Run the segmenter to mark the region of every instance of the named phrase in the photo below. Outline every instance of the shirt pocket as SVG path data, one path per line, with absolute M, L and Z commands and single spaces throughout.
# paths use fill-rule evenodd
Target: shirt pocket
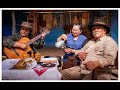
M 95 49 L 94 50 L 97 55 L 103 55 L 103 48 L 101 47 L 95 47 Z

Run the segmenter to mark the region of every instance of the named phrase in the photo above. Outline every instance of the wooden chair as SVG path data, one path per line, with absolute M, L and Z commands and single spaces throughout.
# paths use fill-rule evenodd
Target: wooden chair
M 117 70 L 118 70 L 118 51 L 117 54 L 116 59 L 114 63 L 114 64 Z

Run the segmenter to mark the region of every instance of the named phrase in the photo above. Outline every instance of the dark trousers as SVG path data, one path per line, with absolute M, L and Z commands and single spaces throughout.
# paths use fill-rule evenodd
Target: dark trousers
M 76 61 L 79 60 L 75 57 L 77 56 L 68 56 L 68 60 L 67 61 L 63 61 L 63 65 L 62 69 L 70 68 L 71 67 L 75 66 L 80 65 L 80 62 Z

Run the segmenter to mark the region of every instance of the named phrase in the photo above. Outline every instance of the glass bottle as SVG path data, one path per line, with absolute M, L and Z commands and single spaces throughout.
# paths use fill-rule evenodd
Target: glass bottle
M 37 51 L 35 55 L 35 58 L 37 62 L 40 62 L 41 58 L 41 56 L 40 52 Z
M 34 51 L 31 51 L 31 58 L 34 59 Z

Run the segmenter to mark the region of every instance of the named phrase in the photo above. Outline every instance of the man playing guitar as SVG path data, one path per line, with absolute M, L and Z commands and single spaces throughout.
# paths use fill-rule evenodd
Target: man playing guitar
M 31 40 L 28 38 L 28 36 L 30 32 L 30 31 L 32 28 L 32 27 L 29 22 L 23 21 L 20 26 L 20 32 L 18 33 L 12 34 L 12 35 L 7 37 L 3 39 L 4 51 L 4 52 L 8 58 L 23 58 L 23 54 L 26 52 L 28 52 L 32 51 L 31 47 L 29 45 L 33 43 L 35 41 L 42 37 L 45 37 L 46 33 L 43 33 L 37 36 Z

